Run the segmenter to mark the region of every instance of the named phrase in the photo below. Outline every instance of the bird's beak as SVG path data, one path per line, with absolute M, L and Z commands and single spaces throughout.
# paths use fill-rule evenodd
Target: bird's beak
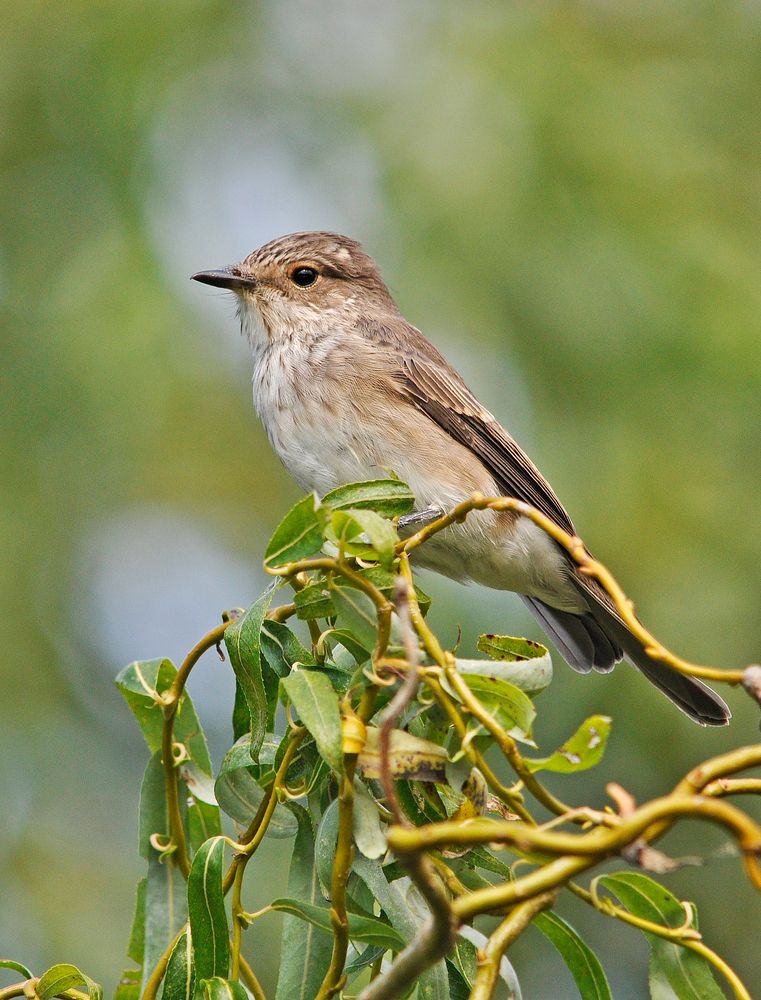
M 214 270 L 201 271 L 191 275 L 191 280 L 235 291 L 243 289 L 252 289 L 256 287 L 256 279 L 252 276 L 242 276 L 231 267 Z

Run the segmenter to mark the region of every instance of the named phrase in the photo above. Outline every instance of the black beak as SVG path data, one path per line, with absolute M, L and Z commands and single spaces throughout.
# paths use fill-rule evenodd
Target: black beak
M 251 276 L 246 277 L 236 273 L 232 268 L 222 268 L 224 269 L 201 271 L 191 275 L 191 279 L 214 286 L 231 290 L 252 289 L 256 286 L 256 279 Z

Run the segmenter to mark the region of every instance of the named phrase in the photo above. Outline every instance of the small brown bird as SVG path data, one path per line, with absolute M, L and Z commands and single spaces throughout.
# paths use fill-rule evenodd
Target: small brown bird
M 419 508 L 447 509 L 477 491 L 486 496 L 504 495 L 525 501 L 573 534 L 573 523 L 548 483 L 515 441 L 477 399 L 436 348 L 400 314 L 374 262 L 354 240 L 328 231 L 286 235 L 252 252 L 245 260 L 226 269 L 197 272 L 192 279 L 236 292 L 242 329 L 252 347 L 254 403 L 276 453 L 302 488 L 322 494 L 342 484 L 384 476 L 391 470 L 411 486 Z M 693 720 L 702 725 L 726 725 L 731 715 L 725 703 L 707 686 L 650 658 L 619 616 L 602 587 L 579 572 L 564 550 L 530 520 L 484 510 L 445 530 L 417 550 L 418 563 L 455 579 L 475 581 L 492 588 L 520 593 L 570 665 L 580 672 L 609 671 L 624 656 Z

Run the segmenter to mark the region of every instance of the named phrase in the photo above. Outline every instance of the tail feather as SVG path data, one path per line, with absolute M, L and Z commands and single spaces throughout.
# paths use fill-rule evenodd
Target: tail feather
M 731 714 L 725 702 L 710 688 L 698 679 L 679 673 L 649 656 L 640 642 L 607 606 L 592 600 L 590 611 L 575 614 L 554 608 L 537 599 L 523 596 L 523 600 L 537 617 L 564 657 L 574 669 L 586 673 L 593 669 L 602 672 L 609 672 L 617 661 L 625 657 L 679 708 L 695 722 L 704 726 L 720 726 L 729 723 Z

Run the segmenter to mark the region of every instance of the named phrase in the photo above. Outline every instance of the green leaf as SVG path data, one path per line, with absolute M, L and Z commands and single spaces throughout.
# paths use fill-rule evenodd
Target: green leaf
M 148 872 L 145 885 L 143 906 L 144 918 L 142 935 L 143 959 L 143 975 L 142 990 L 159 960 L 186 920 L 185 883 L 176 865 L 159 861 L 159 852 L 151 845 L 151 837 L 156 834 L 166 841 L 169 827 L 168 822 L 163 771 L 160 752 L 156 752 L 147 765 L 141 787 L 139 821 L 139 847 L 141 856 L 148 860 Z M 138 928 L 133 925 L 133 935 L 139 940 Z
M 476 674 L 498 677 L 509 682 L 533 697 L 549 685 L 553 676 L 552 660 L 548 651 L 544 646 L 529 640 L 504 636 L 482 635 L 479 640 L 478 649 L 492 656 L 491 660 L 456 659 L 456 665 L 461 674 Z M 520 655 L 521 650 L 532 653 L 531 657 Z
M 227 976 L 229 957 L 228 927 L 222 886 L 224 851 L 224 839 L 218 836 L 203 844 L 193 860 L 188 878 L 187 890 L 189 922 L 193 941 L 196 977 L 200 980 L 216 976 Z
M 499 974 L 507 986 L 510 1000 L 521 997 L 521 990 L 516 972 L 509 960 L 503 955 L 500 960 Z M 473 927 L 465 925 L 459 929 L 459 935 L 467 940 L 476 948 L 483 952 L 488 946 L 488 937 Z
M 306 648 L 286 624 L 267 619 L 263 625 L 261 633 L 261 650 L 267 662 L 275 674 L 280 678 L 288 675 L 296 664 L 309 666 L 316 665 L 316 661 L 310 650 Z M 300 591 L 294 595 L 298 598 Z
M 74 988 L 79 989 L 84 988 L 92 1000 L 102 1000 L 103 994 L 102 988 L 75 966 L 70 964 L 57 964 L 48 969 L 39 979 L 35 991 L 39 1000 L 48 1000 L 69 989 Z
M 503 728 L 514 735 L 529 736 L 536 714 L 533 704 L 526 694 L 514 685 L 498 677 L 474 674 L 465 674 L 462 679 L 487 710 Z
M 482 634 L 478 640 L 477 648 L 480 652 L 484 652 L 494 660 L 510 662 L 544 658 L 548 652 L 546 647 L 535 641 L 524 638 L 490 634 Z
M 412 940 L 419 929 L 420 922 L 417 916 L 413 914 L 405 898 L 396 885 L 390 884 L 387 880 L 380 862 L 359 855 L 354 859 L 353 870 L 366 885 L 395 930 L 399 933 L 406 943 Z M 449 982 L 445 961 L 439 961 L 422 975 L 418 982 L 418 1000 L 449 1000 Z
M 336 613 L 335 607 L 327 590 L 327 584 L 323 581 L 310 584 L 294 594 L 294 601 L 297 617 L 302 620 L 333 617 Z
M 341 723 L 338 697 L 329 680 L 325 675 L 317 671 L 307 670 L 297 670 L 281 681 L 289 699 L 294 706 L 302 722 L 313 736 L 322 757 L 335 771 L 342 771 L 343 765 Z
M 150 975 L 167 948 L 186 920 L 186 900 L 184 879 L 175 865 L 159 861 L 156 851 L 149 861 L 146 887 L 145 910 L 145 936 L 142 992 Z
M 329 965 L 332 949 L 332 936 L 326 935 L 317 930 L 314 925 L 288 914 L 283 918 L 279 970 L 275 1000 L 314 1000 Z M 309 905 L 317 905 L 321 899 L 317 870 L 314 859 L 314 838 L 311 819 L 308 812 L 302 807 L 292 803 L 291 809 L 298 828 L 289 870 L 288 889 L 289 897 Z
M 450 960 L 457 970 L 470 992 L 474 983 L 478 967 L 476 947 L 469 941 L 458 933 L 450 956 Z
M 281 522 L 270 540 L 266 550 L 264 562 L 266 567 L 276 567 L 311 556 L 320 550 L 323 540 L 322 529 L 317 515 L 315 494 L 308 494 L 292 508 Z
M 115 683 L 135 716 L 150 750 L 153 754 L 160 749 L 163 724 L 162 709 L 156 698 L 171 686 L 177 671 L 169 659 L 156 660 L 132 662 L 119 673 Z M 174 742 L 183 744 L 189 755 L 208 775 L 212 772 L 211 764 L 203 731 L 189 695 L 185 691 L 180 700 L 174 723 Z
M 335 510 L 330 519 L 330 525 L 338 543 L 351 553 L 361 556 L 376 557 L 384 567 L 390 568 L 394 558 L 394 548 L 399 539 L 397 532 L 391 522 L 372 510 L 364 509 Z M 367 539 L 367 543 L 362 543 L 363 536 Z
M 195 972 L 193 958 L 193 951 L 191 935 L 189 931 L 185 931 L 178 940 L 171 954 L 167 965 L 162 996 L 162 1000 L 192 1000 L 195 986 Z
M 542 912 L 535 917 L 533 923 L 550 941 L 558 951 L 572 975 L 583 1000 L 612 1000 L 612 994 L 604 971 L 597 957 L 576 932 L 566 921 L 553 912 Z
M 393 729 L 389 735 L 389 766 L 392 777 L 398 780 L 413 780 L 433 782 L 444 782 L 446 778 L 446 769 L 448 760 L 446 750 L 438 744 L 412 735 L 405 730 Z M 367 779 L 379 779 L 381 774 L 380 743 L 380 729 L 374 726 L 368 726 L 366 732 L 366 741 L 357 761 L 357 767 Z
M 327 493 L 322 499 L 321 507 L 327 510 L 370 509 L 385 517 L 393 517 L 408 513 L 414 506 L 414 496 L 406 484 L 396 479 L 381 479 L 345 485 Z
M 385 835 L 381 825 L 378 807 L 365 784 L 355 777 L 354 784 L 353 836 L 357 847 L 365 857 L 373 859 L 382 857 L 386 852 L 387 848 Z
M 349 913 L 348 918 L 349 937 L 354 940 L 397 951 L 404 947 L 405 941 L 392 927 L 378 919 Z M 314 905 L 301 901 L 284 897 L 275 900 L 270 904 L 271 908 L 288 913 L 312 924 L 327 933 L 332 934 L 331 911 L 329 907 Z
M 250 714 L 244 693 L 239 683 L 236 678 L 234 704 L 232 718 L 233 737 L 236 741 L 249 731 L 250 721 Z
M 377 633 L 377 615 L 375 605 L 368 595 L 355 588 L 340 586 L 330 583 L 330 594 L 336 610 L 339 626 L 348 630 L 357 642 L 361 644 L 368 652 L 372 651 L 375 645 Z
M 314 863 L 319 882 L 322 888 L 323 895 L 328 898 L 330 894 L 333 870 L 337 846 L 339 801 L 335 798 L 326 808 L 321 818 L 317 828 L 314 852 Z
M 597 714 L 587 719 L 570 739 L 549 757 L 525 760 L 530 771 L 546 770 L 558 773 L 571 773 L 586 770 L 599 763 L 604 753 L 612 722 L 611 718 Z
M 364 646 L 357 642 L 354 636 L 348 630 L 338 629 L 330 629 L 325 632 L 324 636 L 331 641 L 340 645 L 353 660 L 355 665 L 363 663 L 369 658 L 370 652 Z M 344 666 L 351 667 L 350 662 L 342 654 L 340 649 L 337 654 L 334 649 L 334 659 L 340 668 Z
M 265 616 L 275 591 L 268 589 L 251 607 L 246 613 L 226 630 L 224 638 L 236 679 L 244 695 L 250 714 L 251 756 L 255 759 L 266 731 L 267 719 L 267 702 L 262 673 L 260 636 Z
M 136 893 L 136 901 L 128 947 L 127 954 L 138 966 L 142 967 L 144 960 L 145 907 L 147 880 L 144 876 L 138 881 Z
M 202 982 L 204 1000 L 249 1000 L 249 996 L 246 990 L 240 982 L 226 979 L 221 977 L 212 977 Z
M 724 994 L 718 986 L 708 961 L 697 953 L 652 934 L 644 933 L 651 946 L 651 980 L 665 979 L 679 1000 L 723 1000 Z M 666 927 L 674 928 L 683 925 L 685 918 L 685 911 L 677 898 L 659 883 L 639 872 L 621 872 L 603 877 L 598 881 L 617 897 L 623 906 L 635 915 Z
M 142 974 L 142 970 L 138 969 L 134 970 L 131 969 L 123 971 L 115 989 L 114 996 L 114 1000 L 139 1000 Z
M 0 959 L 0 969 L 5 968 L 13 970 L 21 974 L 25 979 L 29 979 L 33 978 L 33 974 L 27 967 L 20 963 L 10 959 Z
M 167 840 L 169 827 L 165 791 L 164 775 L 160 750 L 150 758 L 145 770 L 141 784 L 139 814 L 139 851 L 141 856 L 147 860 L 157 855 L 151 843 L 151 837 L 157 833 Z
M 260 749 L 258 765 L 253 763 L 250 751 L 250 736 L 246 733 L 225 755 L 215 786 L 216 797 L 223 811 L 242 826 L 247 827 L 256 814 L 265 796 L 265 791 L 257 781 L 264 771 L 271 770 L 278 744 L 273 734 L 266 734 Z M 278 804 L 275 808 L 266 835 L 275 838 L 286 838 L 295 836 L 297 825 L 290 810 Z

